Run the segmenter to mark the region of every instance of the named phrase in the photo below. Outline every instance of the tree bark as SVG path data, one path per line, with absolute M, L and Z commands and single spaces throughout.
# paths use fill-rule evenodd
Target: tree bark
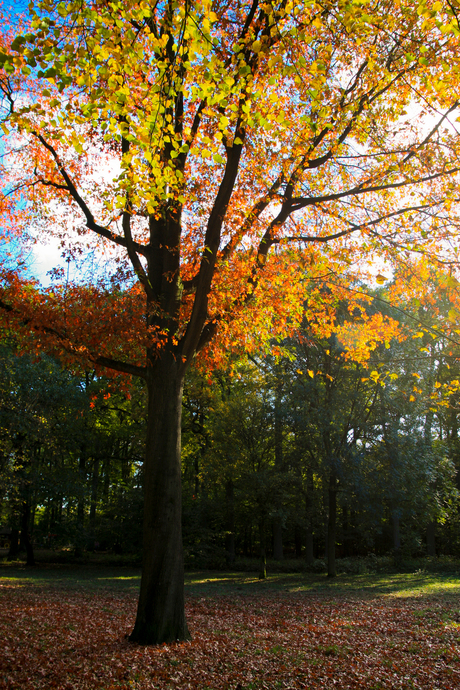
M 327 557 L 328 577 L 336 577 L 336 563 L 335 556 L 336 534 L 337 499 L 337 480 L 335 474 L 331 473 L 329 480 L 329 488 L 328 492 L 329 504 L 328 525 L 327 536 Z
M 302 552 L 302 537 L 301 530 L 299 526 L 300 525 L 295 525 L 294 532 L 294 536 L 295 550 L 296 558 L 301 558 Z
M 147 380 L 148 396 L 148 423 L 144 475 L 143 569 L 136 622 L 129 640 L 143 644 L 155 644 L 190 639 L 184 612 L 184 580 L 181 511 L 181 415 L 184 374 L 181 370 L 181 363 L 176 361 L 173 356 L 165 354 L 160 360 L 154 360 L 148 370 Z
M 92 529 L 94 529 L 96 518 L 97 501 L 97 497 L 99 481 L 99 457 L 96 457 L 93 462 L 93 466 L 91 486 L 90 518 L 90 524 Z
M 274 415 L 275 469 L 277 473 L 283 473 L 283 466 L 284 462 L 283 455 L 283 431 L 282 422 L 281 397 L 282 381 L 278 374 L 275 390 Z M 278 561 L 284 559 L 283 544 L 283 527 L 280 515 L 275 516 L 273 526 L 273 558 Z M 276 508 L 281 509 L 281 501 L 279 495 Z
M 267 572 L 266 569 L 266 561 L 265 538 L 265 524 L 263 520 L 259 520 L 259 528 L 260 550 L 260 562 L 259 579 L 266 579 Z
M 279 561 L 284 559 L 282 525 L 280 517 L 275 517 L 273 525 L 273 559 Z
M 17 527 L 13 527 L 11 532 L 10 539 L 10 545 L 7 557 L 8 560 L 16 560 L 19 553 L 19 530 Z
M 432 520 L 427 526 L 426 539 L 427 537 L 427 556 L 436 556 L 436 544 L 435 537 L 436 525 L 436 521 Z
M 33 547 L 30 535 L 30 506 L 28 501 L 24 500 L 22 505 L 21 528 L 21 545 L 25 548 L 26 554 L 26 565 L 31 566 L 35 566 L 35 561 Z
M 349 524 L 348 517 L 348 509 L 346 505 L 342 505 L 342 518 L 343 540 L 343 556 L 348 557 L 351 555 L 350 542 Z
M 398 564 L 401 558 L 401 551 L 400 528 L 400 521 L 398 509 L 394 509 L 392 513 L 393 540 L 393 546 L 395 563 Z
M 313 526 L 313 490 L 314 492 L 313 473 L 309 467 L 307 473 L 307 490 L 305 495 L 306 507 L 306 561 L 307 565 L 313 564 L 314 560 Z
M 226 558 L 228 566 L 232 566 L 235 561 L 235 541 L 234 510 L 234 487 L 232 479 L 228 479 L 226 483 L 226 539 Z

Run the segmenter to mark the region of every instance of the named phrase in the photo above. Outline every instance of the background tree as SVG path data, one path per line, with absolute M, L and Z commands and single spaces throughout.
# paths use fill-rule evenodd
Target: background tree
M 0 369 L 0 422 L 1 476 L 0 523 L 13 528 L 10 556 L 16 557 L 20 546 L 26 548 L 28 565 L 33 563 L 33 541 L 40 546 L 73 546 L 80 555 L 85 548 L 93 549 L 96 542 L 103 548 L 121 549 L 140 547 L 141 475 L 144 428 L 142 391 L 133 386 L 130 394 L 111 389 L 111 382 L 88 372 L 79 377 L 65 370 L 53 359 L 46 357 L 34 360 L 26 355 L 20 356 L 14 346 L 3 344 L 1 348 Z M 21 532 L 21 545 L 15 535 Z
M 456 135 L 443 125 L 457 106 L 458 23 L 450 3 L 422 3 L 416 13 L 412 3 L 381 0 L 371 13 L 361 4 L 266 2 L 210 4 L 185 0 L 149 5 L 141 0 L 69 2 L 42 0 L 31 6 L 29 25 L 12 41 L 6 36 L 1 56 L 4 127 L 7 150 L 3 207 L 11 233 L 51 231 L 62 239 L 65 254 L 71 259 L 92 249 L 95 256 L 105 256 L 106 273 L 84 282 L 41 290 L 4 269 L 0 304 L 12 327 L 35 333 L 37 346 L 145 379 L 148 392 L 147 442 L 144 469 L 144 563 L 137 619 L 131 639 L 149 644 L 188 638 L 183 602 L 180 441 L 182 391 L 185 373 L 199 351 L 219 361 L 218 348 L 249 345 L 248 321 L 259 342 L 298 322 L 304 297 L 300 284 L 307 269 L 310 278 L 356 273 L 357 263 L 380 251 L 389 260 L 402 251 L 436 253 L 440 241 L 452 234 L 446 219 L 456 216 L 450 200 L 458 167 Z M 310 310 L 321 311 L 326 298 L 313 289 L 308 297 Z M 422 120 L 407 117 L 406 108 L 420 105 Z M 423 127 L 423 111 L 436 116 L 434 126 Z M 326 332 L 329 321 L 317 319 Z

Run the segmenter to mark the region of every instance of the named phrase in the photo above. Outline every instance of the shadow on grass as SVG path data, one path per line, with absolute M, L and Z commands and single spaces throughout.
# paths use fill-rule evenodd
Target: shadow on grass
M 347 575 L 342 574 L 331 580 L 324 575 L 310 574 L 274 574 L 261 582 L 255 575 L 238 573 L 206 572 L 186 573 L 186 591 L 197 595 L 246 594 L 283 594 L 308 593 L 350 596 L 401 596 L 405 597 L 418 596 L 430 596 L 442 594 L 460 595 L 460 577 L 451 575 L 430 573 L 374 574 Z
M 324 575 L 305 573 L 273 573 L 261 582 L 255 573 L 209 571 L 197 571 L 185 573 L 185 584 L 186 594 L 205 597 L 227 596 L 292 595 L 311 594 L 349 597 L 377 597 L 381 596 L 410 597 L 460 595 L 460 579 L 459 575 L 426 572 L 383 574 L 339 574 L 335 579 L 329 579 Z M 2 563 L 0 565 L 0 587 L 34 587 L 94 592 L 110 590 L 114 594 L 138 594 L 140 582 L 140 568 L 94 565 L 42 564 L 30 569 L 19 563 Z

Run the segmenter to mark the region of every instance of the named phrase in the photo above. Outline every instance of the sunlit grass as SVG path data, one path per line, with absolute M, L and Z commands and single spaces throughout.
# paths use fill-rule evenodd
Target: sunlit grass
M 329 597 L 343 596 L 394 597 L 412 598 L 410 597 L 456 596 L 460 595 L 460 577 L 450 574 L 441 574 L 420 572 L 412 573 L 340 575 L 332 580 L 323 575 L 304 573 L 280 573 L 269 575 L 266 580 L 260 581 L 255 573 L 201 571 L 185 573 L 186 593 L 219 596 L 231 595 L 235 593 L 246 595 L 278 592 L 285 595 L 307 593 L 323 594 Z M 88 590 L 109 589 L 116 591 L 137 591 L 140 583 L 140 569 L 108 567 L 65 567 L 39 566 L 35 569 L 13 566 L 4 567 L 0 567 L 0 587 L 16 587 L 29 586 L 45 588 L 52 587 L 67 589 L 79 589 L 83 587 Z

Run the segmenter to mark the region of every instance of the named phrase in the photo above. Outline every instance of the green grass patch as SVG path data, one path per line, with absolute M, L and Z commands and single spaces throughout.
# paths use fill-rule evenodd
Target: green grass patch
M 185 589 L 188 594 L 203 596 L 247 596 L 278 593 L 288 595 L 292 594 L 311 593 L 328 595 L 329 599 L 350 595 L 364 597 L 382 596 L 387 597 L 413 597 L 460 596 L 460 577 L 446 573 L 416 573 L 339 575 L 332 580 L 323 575 L 308 573 L 276 573 L 261 582 L 256 573 L 198 571 L 185 573 Z M 39 565 L 32 568 L 16 565 L 0 565 L 0 585 L 8 587 L 21 587 L 27 585 L 65 589 L 83 589 L 87 592 L 111 589 L 115 592 L 137 592 L 140 584 L 140 568 L 93 566 Z M 422 616 L 429 612 L 422 609 L 416 614 Z

